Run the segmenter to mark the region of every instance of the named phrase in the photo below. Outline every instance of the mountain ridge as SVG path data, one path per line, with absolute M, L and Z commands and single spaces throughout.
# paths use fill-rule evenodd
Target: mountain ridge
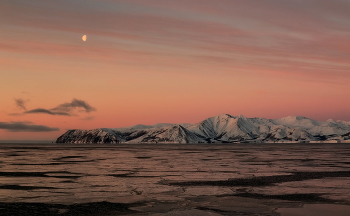
M 277 119 L 256 118 L 247 118 L 242 115 L 234 116 L 227 114 L 222 114 L 208 118 L 200 122 L 193 124 L 185 123 L 181 124 L 161 123 L 153 125 L 137 125 L 129 127 L 117 128 L 101 128 L 90 130 L 69 130 L 58 138 L 55 143 L 152 143 L 230 143 L 251 142 L 255 143 L 274 142 L 350 142 L 350 122 L 329 120 L 325 121 L 319 121 L 301 116 L 289 116 Z

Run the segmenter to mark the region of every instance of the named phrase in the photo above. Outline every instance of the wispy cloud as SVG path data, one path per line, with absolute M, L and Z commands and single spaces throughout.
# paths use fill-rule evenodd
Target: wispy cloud
M 37 125 L 33 124 L 30 122 L 0 122 L 0 129 L 9 130 L 7 131 L 14 132 L 46 132 L 59 131 L 59 128 L 54 128 L 43 125 Z
M 74 99 L 69 103 L 65 103 L 61 104 L 56 107 L 50 109 L 38 108 L 30 110 L 23 112 L 26 114 L 32 114 L 39 113 L 53 115 L 72 116 L 77 115 L 73 112 L 76 110 L 79 112 L 83 112 L 88 113 L 95 111 L 96 111 L 96 109 L 86 102 L 82 100 Z
M 26 101 L 20 98 L 16 99 L 15 100 L 16 106 L 21 109 L 26 110 Z
M 41 113 L 52 115 L 56 115 L 71 116 L 71 114 L 64 112 L 56 112 L 41 108 L 36 108 L 38 109 L 33 109 L 25 112 L 26 114 Z
M 59 105 L 51 110 L 53 111 L 62 112 L 66 112 L 68 113 L 71 112 L 73 109 L 80 108 L 82 109 L 79 111 L 83 111 L 88 113 L 91 112 L 96 111 L 96 109 L 83 100 L 73 99 L 72 102 L 68 103 L 64 103 Z

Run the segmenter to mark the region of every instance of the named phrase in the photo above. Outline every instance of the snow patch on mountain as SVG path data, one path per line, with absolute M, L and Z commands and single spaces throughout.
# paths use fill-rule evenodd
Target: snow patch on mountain
M 74 143 L 78 144 L 87 143 L 109 143 L 114 144 L 123 142 L 124 140 L 116 134 L 113 130 L 109 129 L 105 129 L 99 128 L 101 129 L 87 130 L 69 130 L 58 138 L 57 137 L 56 143 Z
M 206 139 L 211 139 L 219 141 L 224 141 L 228 142 L 233 141 L 237 141 L 256 138 L 259 134 L 257 127 L 248 119 L 241 115 L 236 117 L 226 114 L 222 114 L 217 116 L 209 118 L 199 123 L 192 125 L 188 126 L 187 129 L 197 135 Z
M 159 128 L 154 128 L 146 130 L 136 131 L 142 136 L 139 136 L 135 138 L 128 141 L 126 142 L 129 143 L 205 143 L 205 141 L 201 138 L 192 133 L 182 126 L 180 125 L 169 125 L 171 126 L 166 126 Z
M 119 128 L 115 128 L 112 130 L 127 132 L 125 131 L 130 131 L 146 129 L 158 128 L 172 125 L 176 125 L 175 124 L 165 123 L 157 123 L 159 124 L 150 125 L 146 125 L 140 124 L 128 127 Z

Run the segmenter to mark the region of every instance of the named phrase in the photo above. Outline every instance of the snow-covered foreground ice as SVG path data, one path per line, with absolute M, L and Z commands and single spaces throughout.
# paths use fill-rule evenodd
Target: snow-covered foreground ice
M 1 144 L 0 149 L 0 207 L 4 215 L 18 215 L 30 212 L 34 214 L 69 215 L 116 215 L 120 214 L 145 215 L 238 215 L 242 214 L 269 215 L 287 215 L 285 208 L 295 209 L 318 204 L 336 206 L 333 213 L 343 205 L 350 205 L 350 145 L 346 144 L 239 144 L 163 145 L 85 145 Z

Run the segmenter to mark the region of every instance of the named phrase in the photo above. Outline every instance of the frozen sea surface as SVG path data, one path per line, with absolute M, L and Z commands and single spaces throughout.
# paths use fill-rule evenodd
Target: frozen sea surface
M 62 144 L 0 144 L 0 215 L 122 215 L 250 215 L 293 215 L 293 212 L 308 211 L 319 204 L 335 215 L 341 213 L 350 214 L 350 144 L 234 144 L 220 145 L 216 144 L 196 145 L 72 145 Z

